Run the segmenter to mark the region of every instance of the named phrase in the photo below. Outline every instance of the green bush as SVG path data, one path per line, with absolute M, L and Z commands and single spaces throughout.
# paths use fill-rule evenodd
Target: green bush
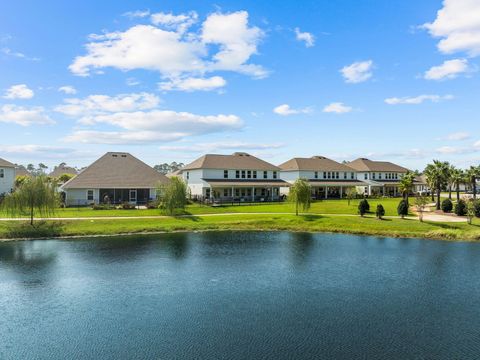
M 460 199 L 455 206 L 455 207 L 454 211 L 457 216 L 465 216 L 467 212 L 467 206 L 465 201 L 461 199 Z
M 407 201 L 403 199 L 403 200 L 400 201 L 398 205 L 397 210 L 398 215 L 404 218 L 404 216 L 408 215 L 409 206 Z
M 363 216 L 369 211 L 370 207 L 370 206 L 367 200 L 365 199 L 364 199 L 360 201 L 358 205 L 358 211 L 361 216 Z
M 480 200 L 475 200 L 474 203 L 474 212 L 476 217 L 480 218 Z
M 453 204 L 451 200 L 447 198 L 448 199 L 443 200 L 441 204 L 441 208 L 443 212 L 448 213 L 450 213 L 453 209 Z
M 123 203 L 121 205 L 117 206 L 117 209 L 126 210 L 131 210 L 136 209 L 136 205 L 135 204 L 131 204 L 127 202 Z
M 7 226 L 7 230 L 6 237 L 11 238 L 27 239 L 28 238 L 46 238 L 60 236 L 62 233 L 64 226 L 61 222 L 43 221 L 36 221 L 33 226 L 26 222 L 13 222 Z
M 382 218 L 385 214 L 385 210 L 383 206 L 384 205 L 378 204 L 376 210 L 376 215 L 378 219 L 382 219 Z
M 95 210 L 110 210 L 115 209 L 112 205 L 106 204 L 94 204 L 93 206 L 92 204 L 92 209 Z

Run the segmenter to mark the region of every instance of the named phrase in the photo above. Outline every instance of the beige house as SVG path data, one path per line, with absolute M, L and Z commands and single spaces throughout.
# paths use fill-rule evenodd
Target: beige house
M 364 158 L 360 158 L 345 164 L 356 172 L 358 180 L 362 181 L 365 185 L 357 187 L 357 192 L 367 195 L 372 195 L 395 196 L 400 195 L 398 188 L 398 186 L 403 176 L 409 171 L 408 169 L 393 163 L 384 161 L 374 161 Z
M 237 152 L 230 155 L 208 154 L 201 157 L 182 168 L 181 175 L 188 186 L 192 198 L 214 202 L 253 202 L 276 201 L 281 200 L 280 188 L 289 184 L 280 179 L 280 168 L 245 152 Z
M 339 198 L 344 197 L 346 190 L 353 187 L 363 187 L 367 184 L 358 179 L 355 169 L 322 156 L 314 156 L 310 158 L 293 158 L 284 163 L 279 166 L 281 170 L 281 179 L 291 184 L 296 180 L 300 178 L 308 180 L 312 190 L 312 198 L 316 199 Z M 282 193 L 288 194 L 288 188 L 283 188 Z
M 145 204 L 156 198 L 156 190 L 159 184 L 164 184 L 170 181 L 168 178 L 140 160 L 128 153 L 114 152 L 109 152 L 86 168 L 75 177 L 63 184 L 60 188 L 65 194 L 65 203 L 69 206 L 79 206 L 92 204 L 105 203 L 119 204 L 127 202 L 133 204 Z

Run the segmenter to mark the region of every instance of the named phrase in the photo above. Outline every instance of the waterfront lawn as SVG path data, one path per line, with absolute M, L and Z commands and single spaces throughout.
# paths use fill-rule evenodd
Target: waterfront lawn
M 350 233 L 388 237 L 421 237 L 438 239 L 480 241 L 480 220 L 476 219 L 473 226 L 465 223 L 422 223 L 413 219 L 392 219 L 378 220 L 371 216 L 363 218 L 359 217 L 348 217 L 313 215 L 306 215 L 300 216 L 277 214 L 258 215 L 248 214 L 239 214 L 237 215 L 198 217 L 170 217 L 154 219 L 116 219 L 74 220 L 57 222 L 52 236 L 78 236 L 105 235 L 152 232 L 193 231 L 220 230 L 246 231 L 253 230 L 273 230 L 316 232 Z M 17 237 L 19 227 L 30 227 L 24 223 L 2 221 L 0 225 L 0 238 Z M 47 221 L 45 225 L 54 228 L 53 221 Z M 49 237 L 47 233 L 41 231 L 44 237 Z M 25 237 L 40 237 L 33 235 L 25 235 Z
M 264 203 L 233 205 L 224 205 L 215 207 L 190 203 L 182 214 L 209 214 L 232 213 L 294 213 L 294 208 L 293 204 L 286 202 L 281 203 Z M 89 207 L 75 208 L 57 209 L 53 217 L 66 218 L 97 217 L 148 216 L 153 216 L 166 215 L 163 211 L 159 209 L 110 210 L 94 210 Z M 349 206 L 347 200 L 324 200 L 312 202 L 311 208 L 308 212 L 314 214 L 345 214 L 356 215 L 358 212 L 357 208 L 360 200 L 352 200 Z M 383 198 L 381 199 L 369 199 L 371 215 L 375 212 L 377 204 L 381 204 L 385 207 L 385 216 L 397 216 L 397 208 L 400 198 Z M 6 212 L 0 212 L 0 217 L 10 217 Z M 413 205 L 413 198 L 411 202 Z

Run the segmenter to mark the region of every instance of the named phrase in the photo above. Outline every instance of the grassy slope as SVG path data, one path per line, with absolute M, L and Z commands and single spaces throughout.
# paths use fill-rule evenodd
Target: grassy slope
M 449 224 L 437 223 L 421 223 L 415 220 L 390 219 L 381 221 L 371 217 L 364 218 L 358 217 L 336 217 L 313 215 L 300 216 L 275 214 L 263 215 L 242 215 L 178 218 L 144 219 L 87 220 L 67 221 L 62 221 L 62 228 L 58 235 L 64 236 L 81 235 L 104 235 L 126 233 L 171 231 L 232 230 L 284 230 L 318 232 L 322 231 L 352 233 L 394 237 L 419 237 L 454 240 L 480 240 L 480 221 L 477 219 L 473 227 L 463 223 L 453 223 Z M 6 222 L 0 222 L 0 238 L 8 237 L 8 229 L 11 225 Z
M 275 213 L 287 213 L 295 211 L 293 205 L 289 203 L 275 203 L 271 204 L 250 204 L 216 207 L 206 206 L 202 206 L 195 204 L 187 206 L 186 214 L 204 214 L 227 213 L 252 213 L 256 212 Z M 58 209 L 53 217 L 76 217 L 129 216 L 148 216 L 163 215 L 161 211 L 157 209 L 145 210 L 93 210 L 90 208 L 69 208 L 65 209 Z M 313 202 L 309 213 L 322 214 L 357 214 L 358 200 L 353 200 L 349 206 L 347 200 L 326 200 Z M 385 199 L 375 199 L 369 200 L 371 211 L 375 212 L 376 205 L 380 203 L 384 206 L 386 212 L 385 216 L 392 216 L 397 215 L 396 209 L 400 200 L 387 198 Z M 8 214 L 0 212 L 0 217 L 9 217 Z

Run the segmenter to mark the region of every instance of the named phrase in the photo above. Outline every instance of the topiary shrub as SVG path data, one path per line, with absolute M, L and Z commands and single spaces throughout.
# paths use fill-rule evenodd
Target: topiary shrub
M 398 215 L 402 217 L 402 219 L 407 215 L 408 215 L 409 206 L 407 201 L 403 199 L 403 200 L 400 201 L 398 205 L 397 210 Z
M 450 213 L 453 209 L 453 204 L 451 200 L 447 198 L 448 199 L 443 200 L 441 204 L 441 208 L 443 212 L 448 213 Z
M 465 216 L 467 212 L 467 207 L 466 202 L 462 199 L 460 199 L 455 206 L 455 207 L 454 211 L 457 216 Z
M 384 205 L 378 204 L 376 210 L 376 214 L 377 218 L 381 220 L 382 218 L 385 214 L 385 210 L 383 206 Z
M 368 201 L 365 199 L 364 199 L 359 202 L 358 209 L 359 214 L 363 217 L 369 210 L 370 207 Z

